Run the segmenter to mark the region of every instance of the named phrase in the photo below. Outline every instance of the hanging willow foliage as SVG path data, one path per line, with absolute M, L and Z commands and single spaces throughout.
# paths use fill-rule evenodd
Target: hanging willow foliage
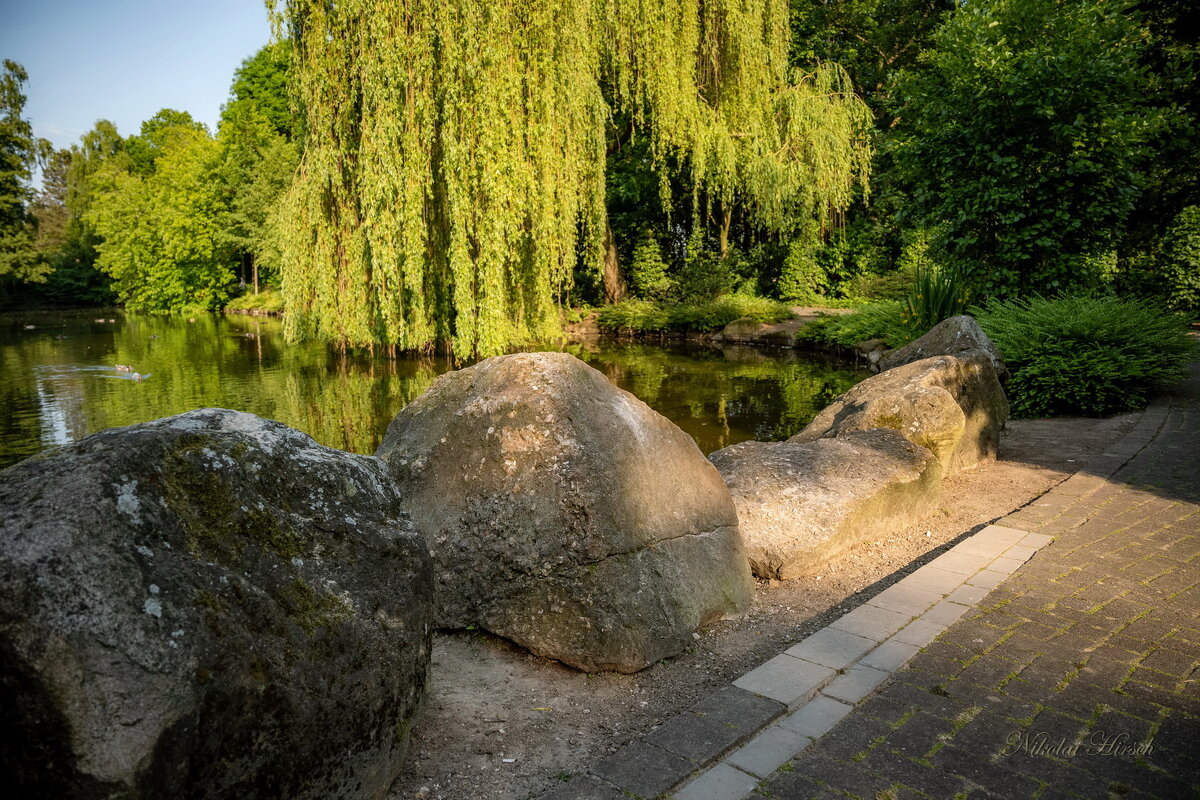
M 286 0 L 282 17 L 294 45 L 294 79 L 305 135 L 305 154 L 279 216 L 288 331 L 295 337 L 324 336 L 349 344 L 424 349 L 449 340 L 458 358 L 494 354 L 557 330 L 557 301 L 580 257 L 599 270 L 603 255 L 606 135 L 613 110 L 627 112 L 650 132 L 657 164 L 686 163 L 696 198 L 744 206 L 752 220 L 769 230 L 784 231 L 798 219 L 824 219 L 849 205 L 854 186 L 866 178 L 870 114 L 836 64 L 799 76 L 787 75 L 788 3 L 779 0 Z

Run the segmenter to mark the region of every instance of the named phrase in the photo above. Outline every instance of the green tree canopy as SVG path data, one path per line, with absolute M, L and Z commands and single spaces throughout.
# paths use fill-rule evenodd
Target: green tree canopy
M 127 169 L 117 158 L 106 161 L 90 178 L 93 193 L 85 219 L 100 237 L 98 266 L 114 278 L 113 288 L 122 302 L 131 310 L 162 311 L 220 307 L 228 297 L 234 278 L 220 228 L 223 197 L 220 181 L 214 176 L 221 156 L 219 144 L 203 129 L 187 123 L 155 129 L 153 136 L 157 152 L 150 175 Z
M 450 340 L 457 356 L 488 355 L 557 329 L 556 297 L 564 291 L 578 259 L 598 272 L 603 256 L 606 132 L 614 111 L 650 133 L 649 154 L 667 189 L 669 163 L 686 168 L 697 208 L 739 206 L 758 226 L 781 231 L 803 218 L 823 218 L 847 206 L 867 167 L 869 113 L 839 67 L 827 64 L 796 75 L 788 70 L 788 4 L 782 0 L 723 0 L 680 4 L 663 0 L 522 0 L 505 4 L 479 0 L 400 4 L 376 0 L 288 0 L 284 12 L 292 40 L 294 84 L 304 116 L 305 151 L 282 215 L 283 286 L 292 336 L 321 335 L 352 345 L 385 344 L 410 350 Z
M 252 105 L 257 108 L 272 128 L 279 134 L 291 138 L 293 128 L 288 89 L 291 49 L 288 42 L 271 42 L 243 61 L 235 73 L 230 90 L 230 100 L 223 111 L 223 118 L 236 106 Z
M 36 282 L 43 282 L 49 269 L 39 257 L 34 245 L 35 222 L 29 207 L 33 194 L 30 184 L 33 167 L 50 151 L 49 143 L 34 136 L 30 122 L 22 116 L 26 99 L 22 89 L 29 76 L 21 65 L 6 58 L 0 78 L 0 279 Z
M 1158 116 L 1142 104 L 1148 77 L 1139 61 L 1144 38 L 1126 0 L 995 0 L 961 6 L 935 35 L 936 49 L 926 53 L 922 63 L 902 77 L 899 88 L 901 107 L 894 154 L 911 190 L 908 203 L 916 222 L 937 227 L 943 252 L 989 294 L 1055 291 L 1081 279 L 1080 260 L 1111 245 L 1138 197 L 1141 165 Z

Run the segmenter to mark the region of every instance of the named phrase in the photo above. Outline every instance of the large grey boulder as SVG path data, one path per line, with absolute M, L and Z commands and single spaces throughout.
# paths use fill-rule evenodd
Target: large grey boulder
M 412 518 L 429 543 L 435 564 L 437 623 L 446 629 L 476 626 L 582 670 L 635 672 L 690 645 L 695 628 L 747 609 L 754 589 L 738 529 L 733 501 L 720 476 L 687 435 L 636 398 L 610 384 L 603 375 L 567 353 L 524 353 L 493 358 L 443 376 L 395 417 L 377 454 L 389 464 Z
M 1007 383 L 1009 373 L 1002 354 L 987 336 L 974 318 L 967 314 L 949 318 L 937 324 L 921 337 L 905 346 L 884 353 L 878 363 L 881 372 L 916 361 L 940 355 L 957 355 L 973 351 L 982 352 L 990 362 L 1001 384 Z
M 829 405 L 802 431 L 788 441 L 806 442 L 877 428 L 888 428 L 898 431 L 910 441 L 931 451 L 941 465 L 945 474 L 953 474 L 994 459 L 997 451 L 999 433 L 1008 415 L 1008 403 L 989 358 L 977 349 L 954 356 L 938 356 L 899 366 L 864 380 Z
M 400 510 L 400 498 L 381 461 L 325 448 L 292 428 L 237 411 L 207 409 L 91 436 L 74 445 L 20 463 L 0 473 L 0 765 L 8 797 L 133 798 L 371 798 L 383 793 L 401 768 L 409 728 L 424 692 L 429 661 L 432 576 L 427 547 Z
M 791 579 L 817 572 L 825 563 L 853 547 L 871 541 L 919 519 L 931 506 L 940 492 L 941 468 L 933 454 L 892 430 L 878 429 L 808 442 L 742 442 L 709 455 L 732 492 L 738 511 L 740 527 L 754 574 L 762 578 Z

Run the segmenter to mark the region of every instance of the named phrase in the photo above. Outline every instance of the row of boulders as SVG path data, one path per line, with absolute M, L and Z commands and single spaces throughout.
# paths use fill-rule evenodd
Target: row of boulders
M 568 354 L 517 354 L 444 375 L 394 420 L 376 458 L 334 451 L 283 425 L 237 411 L 207 409 L 100 434 L 0 472 L 0 765 L 13 796 L 95 798 L 368 798 L 383 792 L 401 768 L 409 728 L 426 689 L 432 627 L 485 629 L 582 670 L 637 671 L 688 646 L 697 627 L 748 608 L 754 588 L 731 497 L 717 471 L 686 433 Z
M 917 520 L 937 500 L 942 478 L 995 458 L 1000 430 L 1009 410 L 1000 379 L 1007 376 L 1002 357 L 971 317 L 959 316 L 942 322 L 918 340 L 881 358 L 882 372 L 858 384 L 821 412 L 804 430 L 784 443 L 743 442 L 710 455 L 732 492 L 737 507 L 740 529 L 754 573 L 761 578 L 786 579 L 813 573 L 842 551 Z
M 989 458 L 1005 407 L 995 362 L 974 347 L 897 367 L 861 383 L 789 442 L 744 442 L 705 459 L 693 441 L 672 423 L 577 359 L 558 353 L 504 355 L 443 376 L 395 418 L 374 458 L 327 449 L 288 427 L 233 410 L 207 409 L 94 436 L 0 472 L 0 767 L 21 796 L 122 797 L 373 797 L 396 776 L 427 680 L 431 629 L 478 627 L 583 670 L 636 671 L 686 648 L 698 626 L 746 611 L 754 594 L 750 565 L 760 576 L 792 577 L 923 512 L 945 473 Z

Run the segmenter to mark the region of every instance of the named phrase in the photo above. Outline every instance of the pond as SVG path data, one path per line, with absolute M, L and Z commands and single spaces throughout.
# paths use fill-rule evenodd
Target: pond
M 0 313 L 0 468 L 50 447 L 68 443 L 105 428 L 132 424 L 207 406 L 234 408 L 284 422 L 330 446 L 359 453 L 373 453 L 393 416 L 453 365 L 448 359 L 433 356 L 401 358 L 342 353 L 320 342 L 285 343 L 280 322 L 273 318 L 207 315 L 193 317 L 136 315 L 113 311 Z M 777 440 L 797 433 L 818 411 L 868 373 L 828 360 L 784 350 L 745 347 L 631 343 L 601 340 L 552 345 L 534 349 L 566 351 L 576 355 L 682 427 L 705 453 L 748 439 Z

